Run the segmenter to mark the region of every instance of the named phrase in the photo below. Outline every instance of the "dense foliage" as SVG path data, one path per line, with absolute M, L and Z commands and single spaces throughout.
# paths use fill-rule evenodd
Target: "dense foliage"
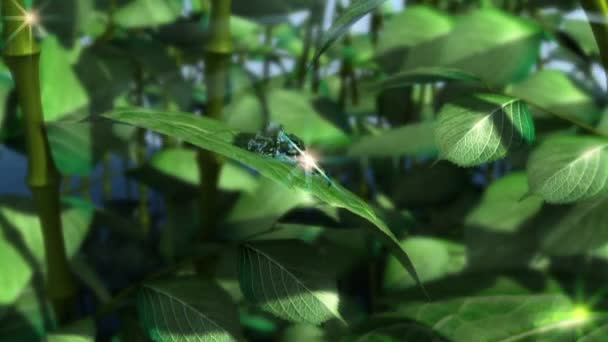
M 510 341 L 528 340 L 603 341 L 608 334 L 606 289 L 608 258 L 608 108 L 605 67 L 590 24 L 575 1 L 437 0 L 401 1 L 230 0 L 230 19 L 218 16 L 216 0 L 60 0 L 24 2 L 38 12 L 33 32 L 40 41 L 40 88 L 45 127 L 52 157 L 62 177 L 61 215 L 66 254 L 78 283 L 69 320 L 60 319 L 43 283 L 48 277 L 43 230 L 33 200 L 0 189 L 0 340 L 113 341 Z M 19 154 L 26 155 L 24 116 L 7 61 L 0 66 L 0 144 Z M 244 136 L 275 141 L 263 135 L 278 124 L 289 136 L 264 150 L 237 143 Z M 318 157 L 318 167 L 288 156 L 282 143 Z

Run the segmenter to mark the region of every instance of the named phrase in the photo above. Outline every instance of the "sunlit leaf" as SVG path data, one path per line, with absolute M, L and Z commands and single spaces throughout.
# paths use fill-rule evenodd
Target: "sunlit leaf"
M 600 110 L 593 97 L 578 86 L 564 73 L 557 70 L 544 69 L 534 74 L 524 81 L 513 85 L 507 89 L 507 93 L 513 96 L 524 100 L 531 105 L 563 117 L 579 121 L 583 123 L 590 124 L 594 122 L 600 114 Z
M 113 22 L 120 27 L 131 29 L 136 28 L 152 27 L 169 23 L 175 20 L 182 14 L 183 6 L 182 1 L 170 0 L 135 0 L 118 9 L 113 15 Z
M 527 170 L 531 193 L 539 195 L 549 203 L 569 203 L 593 197 L 606 192 L 608 188 L 608 143 L 605 139 L 585 136 L 557 136 L 548 139 L 533 151 L 528 161 Z
M 240 162 L 259 171 L 262 175 L 293 189 L 303 189 L 309 191 L 322 201 L 335 207 L 344 208 L 361 217 L 371 222 L 374 226 L 370 226 L 370 231 L 384 241 L 414 278 L 417 279 L 416 272 L 414 266 L 383 218 L 371 207 L 364 201 L 335 182 L 329 185 L 325 179 L 314 175 L 310 176 L 288 164 L 272 158 L 250 152 L 234 145 L 233 141 L 237 132 L 232 130 L 222 122 L 185 113 L 156 112 L 141 110 L 122 110 L 104 114 L 104 117 L 121 122 L 149 129 L 156 132 L 174 137 Z
M 403 248 L 408 251 L 413 263 L 417 265 L 421 281 L 426 282 L 436 280 L 447 275 L 459 272 L 463 270 L 466 264 L 466 254 L 465 247 L 460 244 L 444 240 L 421 237 L 413 237 L 402 241 Z M 416 285 L 415 280 L 405 272 L 399 263 L 395 258 L 391 257 L 388 261 L 384 273 L 383 287 L 388 290 L 396 290 L 411 287 Z
M 589 316 L 579 314 L 574 303 L 568 297 L 558 294 L 540 294 L 536 295 L 511 295 L 479 296 L 451 299 L 424 304 L 413 304 L 403 305 L 398 312 L 406 317 L 426 325 L 431 326 L 444 337 L 456 341 L 499 341 L 518 340 L 524 338 L 539 340 L 564 339 L 562 340 L 574 339 L 577 333 L 577 329 L 593 322 Z
M 49 35 L 41 42 L 40 71 L 41 97 L 44 114 L 44 118 L 46 122 L 55 121 L 67 115 L 72 114 L 87 107 L 89 103 L 89 97 L 69 62 L 69 54 L 55 36 Z
M 465 98 L 446 104 L 440 111 L 436 128 L 436 137 L 440 158 L 449 160 L 461 166 L 473 166 L 497 160 L 506 156 L 509 151 L 522 145 L 533 141 L 535 137 L 534 126 L 531 115 L 526 104 L 520 100 L 499 95 L 485 94 L 479 94 Z
M 321 42 L 317 48 L 317 50 L 310 63 L 312 66 L 324 52 L 356 22 L 365 15 L 386 1 L 387 0 L 353 0 L 340 16 L 335 21 L 332 25 L 323 35 Z
M 237 310 L 230 297 L 219 287 L 214 283 L 204 279 L 193 277 L 184 277 L 168 280 L 155 281 L 144 285 L 138 296 L 138 313 L 141 321 L 151 339 L 155 341 L 175 341 L 179 340 L 198 341 L 236 341 L 240 339 L 240 329 Z
M 84 319 L 65 326 L 58 330 L 46 336 L 46 342 L 95 342 L 95 322 L 91 319 Z
M 240 286 L 243 293 L 248 300 L 258 305 L 265 310 L 289 321 L 313 324 L 319 324 L 333 318 L 341 319 L 339 311 L 340 299 L 337 292 L 335 280 L 323 272 L 324 262 L 323 257 L 313 248 L 295 241 L 289 243 L 279 242 L 260 242 L 242 245 L 239 249 L 238 268 Z
M 5 284 L 0 291 L 0 305 L 10 304 L 17 299 L 22 290 L 26 287 L 34 272 L 45 272 L 44 251 L 44 246 L 42 234 L 38 217 L 32 203 L 26 199 L 13 197 L 5 197 L 0 202 L 0 264 L 12 266 L 0 273 L 0 283 Z M 89 230 L 93 212 L 79 208 L 67 208 L 63 212 L 62 217 L 67 256 L 71 258 L 75 255 L 86 236 Z
M 393 74 L 386 78 L 371 85 L 370 87 L 375 90 L 381 90 L 393 88 L 398 88 L 412 85 L 452 81 L 459 82 L 467 82 L 471 83 L 480 82 L 482 81 L 476 76 L 464 71 L 452 68 L 440 67 L 423 67 L 423 68 L 408 70 Z

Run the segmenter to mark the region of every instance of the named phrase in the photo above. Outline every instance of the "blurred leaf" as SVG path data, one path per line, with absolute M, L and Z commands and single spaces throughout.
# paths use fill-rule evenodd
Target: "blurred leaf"
M 445 240 L 422 237 L 412 237 L 401 242 L 404 249 L 407 249 L 413 263 L 417 265 L 421 281 L 425 283 L 438 279 L 450 274 L 457 273 L 463 270 L 466 265 L 466 253 L 463 245 Z M 393 257 L 389 257 L 384 273 L 383 287 L 386 290 L 392 291 L 411 287 L 416 285 L 415 280 L 405 272 L 397 260 Z
M 608 191 L 608 142 L 604 139 L 588 136 L 555 136 L 544 141 L 531 155 L 528 161 L 527 171 L 530 187 L 530 194 L 537 194 L 550 203 L 569 203 L 590 198 Z
M 79 321 L 72 323 L 67 326 L 63 327 L 56 331 L 46 336 L 46 342 L 95 342 L 95 322 L 91 319 L 84 319 Z
M 15 197 L 5 197 L 0 200 L 0 264 L 12 266 L 0 273 L 0 283 L 4 284 L 0 293 L 0 305 L 6 305 L 15 301 L 26 286 L 35 272 L 45 272 L 44 247 L 42 233 L 38 217 L 32 203 L 27 199 Z M 69 259 L 75 255 L 88 233 L 93 212 L 80 208 L 65 208 L 62 214 L 62 218 L 66 251 Z
M 409 52 L 403 65 L 403 70 L 410 70 L 422 67 L 450 67 L 465 71 L 478 77 L 491 86 L 499 87 L 505 84 L 525 78 L 535 64 L 539 52 L 542 30 L 533 21 L 511 15 L 495 8 L 484 8 L 469 13 L 458 18 L 454 27 L 450 32 L 426 43 L 418 45 Z
M 471 97 L 462 98 L 447 104 L 440 111 L 436 128 L 436 137 L 440 158 L 449 160 L 460 166 L 474 166 L 501 159 L 506 156 L 509 151 L 526 143 L 531 143 L 535 139 L 534 126 L 531 115 L 526 104 L 520 100 L 499 95 L 487 94 L 477 94 Z
M 321 55 L 339 38 L 348 31 L 351 26 L 365 15 L 369 13 L 386 1 L 387 0 L 353 0 L 348 6 L 333 23 L 331 27 L 326 31 L 324 32 L 320 43 L 317 47 L 317 50 L 309 64 L 310 66 L 314 65 Z
M 434 39 L 450 32 L 453 27 L 453 19 L 445 13 L 428 6 L 414 5 L 408 5 L 405 10 L 388 19 L 380 36 L 376 53 L 378 56 L 389 55 L 401 49 L 407 49 Z
M 399 311 L 402 316 L 433 327 L 441 335 L 451 340 L 460 341 L 500 341 L 528 338 L 536 340 L 573 340 L 577 333 L 577 328 L 582 327 L 591 322 L 589 317 L 582 317 L 577 314 L 576 307 L 568 297 L 558 294 L 541 294 L 537 295 L 505 295 L 466 297 L 423 304 L 413 304 L 403 305 Z
M 231 130 L 224 124 L 218 121 L 189 114 L 160 112 L 123 110 L 104 114 L 104 117 L 121 122 L 149 129 L 161 134 L 166 134 L 232 159 L 236 160 L 257 170 L 264 176 L 293 189 L 302 189 L 310 191 L 323 202 L 336 207 L 344 208 L 374 224 L 369 230 L 375 234 L 390 247 L 398 257 L 404 267 L 417 279 L 415 268 L 384 220 L 367 203 L 338 184 L 334 183 L 328 186 L 327 181 L 321 177 L 309 176 L 291 165 L 269 157 L 253 153 L 235 146 L 232 142 L 237 132 Z
M 80 82 L 69 62 L 69 54 L 61 45 L 55 36 L 47 35 L 41 44 L 40 65 L 40 78 L 42 105 L 44 112 L 44 117 L 46 122 L 55 121 L 65 116 L 87 108 L 89 104 L 89 98 L 83 86 Z
M 317 326 L 308 324 L 293 324 L 286 329 L 283 333 L 281 337 L 281 342 L 325 342 L 330 340 L 325 336 L 325 332 Z
M 600 110 L 593 98 L 574 83 L 567 75 L 560 71 L 545 69 L 537 72 L 523 82 L 512 85 L 507 89 L 507 94 L 524 100 L 529 104 L 538 108 L 560 116 L 588 124 L 595 122 L 600 114 Z
M 592 250 L 602 246 L 608 241 L 608 235 L 604 226 L 608 220 L 608 198 L 601 198 L 578 203 L 573 208 L 569 209 L 567 214 L 549 231 L 542 237 L 543 249 L 547 254 L 561 256 L 565 255 L 584 254 Z
M 568 34 L 575 39 L 577 43 L 581 46 L 585 53 L 592 56 L 599 56 L 599 49 L 596 41 L 589 21 L 585 20 L 565 19 L 563 23 L 562 30 Z
M 181 16 L 183 9 L 183 2 L 178 0 L 134 0 L 117 10 L 113 15 L 113 22 L 120 27 L 128 29 L 152 27 L 172 22 Z
M 214 283 L 201 278 L 191 277 L 182 277 L 168 280 L 164 280 L 147 283 L 139 293 L 137 303 L 140 320 L 152 340 L 157 341 L 171 341 L 187 339 L 198 341 L 237 341 L 240 337 L 240 329 L 237 311 L 229 296 L 219 287 Z
M 52 329 L 56 323 L 52 313 L 51 305 L 47 302 L 40 285 L 40 289 L 30 286 L 23 291 L 16 302 L 14 302 L 10 308 L 0 305 L 0 335 L 4 340 L 11 341 L 40 341 L 48 330 Z
M 515 232 L 529 219 L 538 213 L 542 206 L 542 200 L 539 198 L 527 198 L 522 201 L 522 197 L 528 192 L 527 175 L 522 172 L 514 172 L 494 182 L 487 188 L 479 205 L 470 213 L 466 217 L 465 224 L 470 226 L 504 232 Z
M 264 310 L 290 321 L 317 325 L 333 318 L 341 319 L 339 311 L 340 300 L 334 278 L 323 272 L 323 264 L 327 262 L 315 249 L 303 243 L 296 241 L 277 241 L 275 242 L 259 242 L 242 245 L 239 249 L 238 265 L 239 281 L 242 292 L 249 301 L 259 306 Z
M 434 156 L 437 152 L 433 133 L 434 123 L 428 122 L 421 122 L 381 131 L 377 134 L 373 135 L 364 136 L 350 146 L 347 155 L 359 157 L 377 157 L 400 156 L 412 156 L 421 157 Z
M 422 84 L 444 82 L 452 81 L 461 82 L 480 82 L 481 80 L 477 77 L 465 71 L 452 68 L 440 67 L 424 67 L 416 69 L 408 70 L 393 74 L 386 78 L 371 85 L 374 90 L 381 90 L 393 88 L 398 88 L 406 86 L 411 86 L 417 84 Z
M 199 168 L 196 159 L 197 151 L 193 149 L 179 148 L 166 148 L 154 154 L 146 164 L 131 172 L 134 177 L 140 181 L 157 189 L 170 191 L 172 187 L 176 190 L 175 194 L 179 193 L 175 180 L 193 186 L 198 185 L 200 181 Z M 243 191 L 249 193 L 253 193 L 258 186 L 258 181 L 254 175 L 249 171 L 233 163 L 227 162 L 222 165 L 220 173 L 219 183 L 219 187 L 224 190 L 233 191 Z M 161 173 L 157 177 L 156 173 Z
M 303 190 L 299 190 L 289 189 L 269 179 L 262 179 L 259 183 L 256 191 L 241 195 L 228 215 L 226 222 L 228 226 L 219 233 L 223 236 L 228 237 L 232 240 L 239 240 L 267 230 L 282 216 L 291 210 L 299 206 L 309 206 L 315 203 L 314 198 L 307 192 Z
M 308 9 L 318 4 L 322 4 L 324 1 L 316 0 L 266 0 L 263 2 L 253 2 L 245 0 L 233 0 L 233 13 L 242 16 L 255 19 L 266 24 L 271 25 L 288 20 L 288 15 L 295 11 Z
M 285 130 L 298 136 L 308 145 L 343 146 L 349 142 L 349 137 L 342 131 L 320 115 L 313 106 L 311 96 L 295 91 L 277 89 L 266 93 L 270 121 L 282 124 Z M 264 109 L 258 99 L 252 95 L 240 98 L 228 107 L 225 114 L 226 120 L 233 127 L 242 130 L 255 132 L 263 130 Z

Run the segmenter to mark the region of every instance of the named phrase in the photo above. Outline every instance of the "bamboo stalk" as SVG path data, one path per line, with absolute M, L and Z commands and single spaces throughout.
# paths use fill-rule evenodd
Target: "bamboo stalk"
M 44 243 L 46 267 L 46 293 L 54 308 L 58 322 L 69 320 L 77 287 L 69 267 L 62 230 L 60 196 L 59 190 L 60 176 L 53 161 L 44 124 L 39 81 L 39 59 L 40 49 L 33 36 L 35 18 L 26 12 L 23 0 L 2 0 L 2 6 L 4 37 L 4 59 L 14 79 L 20 107 L 24 116 L 26 147 L 28 162 L 27 184 L 30 188 L 41 226 Z M 19 20 L 11 20 L 6 18 L 19 18 Z
M 580 3 L 584 9 L 591 25 L 597 44 L 599 48 L 601 61 L 605 71 L 608 75 L 608 0 L 581 0 Z M 600 18 L 603 20 L 598 20 Z
M 221 119 L 224 108 L 224 103 L 228 81 L 228 76 L 233 48 L 230 33 L 231 0 L 211 0 L 210 26 L 211 32 L 210 40 L 206 47 L 205 66 L 205 78 L 208 96 L 207 107 L 208 116 L 215 119 Z M 208 240 L 213 234 L 216 227 L 218 186 L 220 163 L 216 156 L 209 151 L 199 150 L 197 160 L 201 178 L 200 187 L 200 209 L 201 218 L 200 222 L 201 238 L 204 241 Z

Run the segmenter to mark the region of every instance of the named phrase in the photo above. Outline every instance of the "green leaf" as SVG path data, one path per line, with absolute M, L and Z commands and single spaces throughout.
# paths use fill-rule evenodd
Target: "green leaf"
M 588 20 L 583 20 L 567 19 L 564 20 L 562 30 L 574 38 L 577 42 L 588 55 L 597 56 L 599 55 L 599 49 L 590 24 Z
M 346 209 L 374 224 L 371 231 L 386 243 L 398 257 L 404 267 L 417 279 L 415 268 L 384 220 L 379 216 L 377 212 L 364 201 L 335 182 L 329 187 L 326 180 L 315 176 L 309 177 L 293 166 L 265 156 L 247 151 L 236 146 L 232 143 L 236 133 L 223 123 L 218 121 L 189 114 L 145 111 L 122 110 L 104 114 L 106 118 L 148 129 L 158 133 L 168 135 L 240 162 L 259 171 L 263 176 L 292 189 L 303 189 L 309 191 L 322 201 L 332 206 Z
M 298 136 L 307 144 L 317 144 L 329 146 L 343 146 L 349 142 L 349 138 L 345 133 L 319 114 L 312 105 L 311 96 L 302 92 L 279 89 L 270 91 L 266 95 L 270 121 L 281 123 L 286 130 Z M 243 130 L 256 132 L 263 129 L 262 125 L 264 114 L 264 109 L 257 97 L 251 95 L 240 98 L 228 107 L 225 114 L 226 121 L 235 128 Z
M 453 68 L 441 67 L 423 67 L 416 69 L 408 70 L 392 74 L 388 77 L 371 85 L 372 89 L 377 91 L 394 88 L 400 88 L 406 86 L 411 86 L 417 84 L 425 84 L 451 81 L 462 82 L 476 83 L 481 81 L 478 77 L 465 71 Z
M 113 15 L 113 22 L 120 27 L 128 29 L 152 27 L 170 23 L 174 21 L 181 16 L 183 8 L 182 1 L 176 0 L 135 0 L 118 9 Z
M 45 122 L 55 121 L 67 115 L 72 114 L 80 110 L 86 109 L 89 103 L 89 97 L 69 62 L 70 58 L 68 53 L 55 36 L 49 35 L 41 42 L 40 69 L 40 79 L 42 104 Z
M 558 256 L 567 255 L 584 254 L 592 250 L 602 246 L 608 242 L 608 233 L 605 227 L 605 223 L 608 222 L 608 198 L 599 198 L 601 199 L 589 200 L 576 204 L 573 208 L 569 209 L 566 215 L 542 237 L 542 247 L 545 253 Z
M 452 18 L 447 14 L 428 6 L 416 5 L 407 6 L 405 10 L 387 20 L 382 33 L 379 38 L 377 52 L 377 56 L 389 56 L 401 49 L 407 49 L 442 36 L 448 33 L 453 29 L 454 23 Z
M 399 156 L 432 156 L 436 155 L 437 151 L 433 132 L 434 124 L 429 122 L 421 122 L 381 131 L 377 134 L 373 135 L 364 136 L 350 146 L 348 151 L 348 155 L 358 157 L 376 157 Z
M 175 187 L 175 181 L 179 181 L 192 186 L 197 186 L 200 182 L 199 168 L 196 159 L 197 151 L 192 149 L 180 148 L 167 148 L 153 155 L 151 159 L 143 166 L 131 172 L 134 177 L 148 185 L 152 186 L 158 189 L 170 191 L 171 187 Z M 254 192 L 258 185 L 258 181 L 252 173 L 245 169 L 233 163 L 228 162 L 223 164 L 220 172 L 219 187 L 224 190 L 233 191 L 242 191 L 250 193 Z
M 138 314 L 142 323 L 151 339 L 155 341 L 172 341 L 181 340 L 204 341 L 236 341 L 240 339 L 240 330 L 238 314 L 236 307 L 227 293 L 214 283 L 204 279 L 193 277 L 184 277 L 157 281 L 145 284 L 139 293 L 137 302 Z
M 534 22 L 494 8 L 485 8 L 469 12 L 465 15 L 458 17 L 454 28 L 448 33 L 428 42 L 418 45 L 409 52 L 403 65 L 403 71 L 425 67 L 441 66 L 460 69 L 477 76 L 489 85 L 498 87 L 525 78 L 532 69 L 539 53 L 542 31 Z
M 440 158 L 449 160 L 458 165 L 470 167 L 497 160 L 506 156 L 509 151 L 522 145 L 533 141 L 535 137 L 533 120 L 527 106 L 523 101 L 501 95 L 485 94 L 478 94 L 471 97 L 467 97 L 447 104 L 440 111 L 436 128 L 436 138 Z
M 463 270 L 466 265 L 466 251 L 463 245 L 445 240 L 422 237 L 414 237 L 404 240 L 402 243 L 403 248 L 409 251 L 412 262 L 418 266 L 420 279 L 424 283 L 436 280 L 450 274 L 457 273 Z M 390 257 L 385 268 L 383 285 L 385 290 L 396 290 L 408 288 L 416 285 L 415 280 L 404 271 L 396 258 Z
M 387 0 L 353 0 L 340 16 L 335 21 L 329 29 L 324 33 L 320 43 L 317 47 L 317 51 L 309 64 L 311 66 L 315 64 L 322 54 L 356 22 L 364 16 L 385 2 Z
M 577 333 L 577 329 L 591 323 L 592 319 L 581 313 L 569 298 L 560 294 L 539 294 L 537 295 L 507 295 L 481 296 L 457 298 L 425 304 L 411 304 L 403 305 L 398 312 L 405 318 L 409 318 L 433 328 L 444 337 L 456 341 L 504 341 L 529 340 L 573 340 Z
M 44 245 L 39 220 L 33 205 L 29 200 L 15 197 L 5 197 L 0 200 L 0 264 L 12 266 L 0 273 L 0 283 L 4 284 L 0 293 L 0 305 L 8 305 L 15 301 L 31 279 L 33 272 L 45 272 L 44 251 Z M 68 208 L 62 212 L 62 218 L 67 255 L 71 258 L 75 255 L 88 233 L 92 217 L 92 211 L 75 208 Z
M 83 319 L 62 328 L 46 336 L 46 342 L 95 342 L 95 322 L 91 319 Z
M 53 328 L 56 324 L 50 303 L 46 301 L 41 284 L 27 287 L 21 294 L 16 302 L 14 302 L 10 308 L 0 305 L 0 335 L 4 340 L 11 341 L 39 341 L 43 338 L 47 331 Z
M 506 91 L 510 95 L 524 100 L 529 104 L 540 109 L 556 115 L 588 124 L 595 122 L 600 114 L 600 109 L 593 98 L 586 92 L 575 84 L 565 73 L 555 70 L 544 69 L 534 74 L 522 82 L 509 86 Z
M 608 142 L 601 138 L 582 136 L 555 136 L 544 141 L 531 155 L 528 161 L 527 170 L 530 187 L 530 193 L 539 195 L 550 203 L 569 203 L 593 197 L 605 193 L 608 188 Z
M 340 299 L 337 292 L 335 280 L 322 270 L 326 262 L 317 250 L 299 241 L 270 241 L 242 245 L 239 249 L 238 264 L 239 281 L 242 292 L 249 301 L 259 306 L 263 309 L 279 317 L 294 322 L 318 325 L 332 318 L 342 319 L 339 312 Z
M 527 175 L 523 172 L 514 172 L 492 183 L 486 190 L 481 201 L 466 217 L 465 224 L 469 226 L 503 232 L 515 232 L 528 220 L 538 213 L 542 206 L 542 200 L 539 198 L 528 198 L 521 200 L 528 191 Z

